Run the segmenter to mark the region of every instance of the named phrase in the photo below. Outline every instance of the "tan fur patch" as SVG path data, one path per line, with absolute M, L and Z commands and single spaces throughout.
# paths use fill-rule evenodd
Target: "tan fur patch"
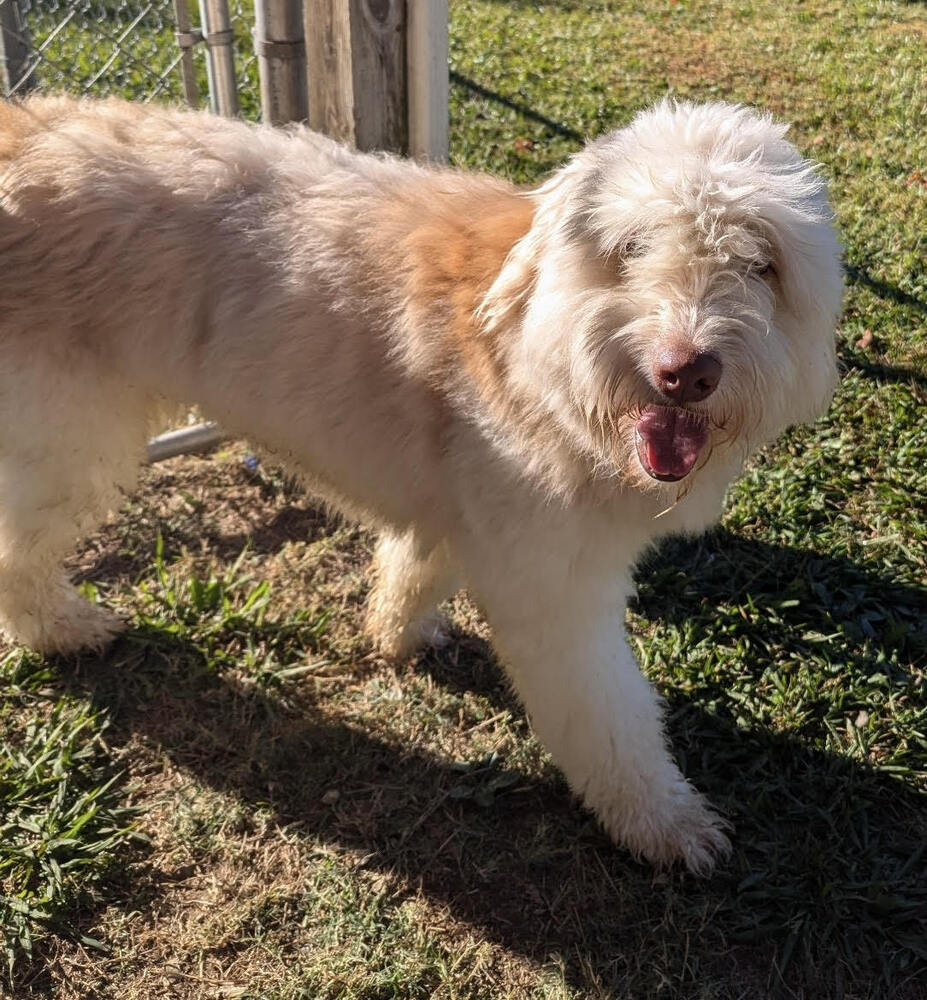
M 438 302 L 445 306 L 447 327 L 442 333 L 444 341 L 444 362 L 462 367 L 483 395 L 492 400 L 502 396 L 504 373 L 498 339 L 500 330 L 482 328 L 476 315 L 483 298 L 497 276 L 512 248 L 529 230 L 534 214 L 534 203 L 512 188 L 492 183 L 485 183 L 446 193 L 437 211 L 411 231 L 405 242 L 409 272 L 410 308 L 415 311 L 432 312 Z M 454 372 L 444 371 L 442 381 L 454 381 Z
M 10 160 L 17 154 L 25 137 L 33 128 L 30 118 L 20 106 L 13 103 L 0 101 L 0 164 Z
M 78 108 L 78 102 L 69 97 L 49 97 L 25 102 L 13 101 L 0 101 L 0 165 L 18 155 L 27 138 Z

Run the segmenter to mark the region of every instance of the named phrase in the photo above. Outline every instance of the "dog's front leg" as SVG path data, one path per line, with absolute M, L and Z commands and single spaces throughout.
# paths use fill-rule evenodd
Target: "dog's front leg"
M 496 644 L 536 732 L 585 804 L 593 810 L 612 837 L 636 854 L 662 866 L 680 859 L 695 873 L 708 873 L 717 857 L 730 850 L 723 822 L 679 771 L 668 752 L 662 727 L 660 700 L 635 661 L 624 634 L 624 608 L 630 585 L 625 573 L 607 559 L 608 543 L 570 525 L 561 533 L 548 522 L 540 532 L 524 535 L 524 529 L 541 525 L 522 519 L 519 530 L 505 539 L 471 539 L 466 562 L 469 579 L 493 628 Z
M 446 542 L 428 544 L 413 527 L 402 533 L 384 530 L 378 540 L 373 567 L 374 584 L 369 598 L 365 629 L 385 655 L 400 657 L 410 655 L 423 646 L 439 646 L 445 643 L 444 621 L 437 606 L 456 592 L 460 585 Z

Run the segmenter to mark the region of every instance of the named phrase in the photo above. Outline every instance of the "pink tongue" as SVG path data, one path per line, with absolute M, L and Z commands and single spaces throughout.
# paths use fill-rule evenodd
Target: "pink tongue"
M 642 465 L 651 477 L 665 481 L 678 481 L 690 473 L 708 439 L 706 422 L 693 412 L 677 408 L 652 405 L 645 409 L 637 425 L 637 452 Z

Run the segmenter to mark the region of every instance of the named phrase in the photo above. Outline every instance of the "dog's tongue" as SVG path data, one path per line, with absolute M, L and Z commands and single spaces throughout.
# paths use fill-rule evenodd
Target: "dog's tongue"
M 651 405 L 645 409 L 636 427 L 636 442 L 638 456 L 645 471 L 653 478 L 663 481 L 678 481 L 690 473 L 708 439 L 706 422 L 698 414 L 679 408 Z

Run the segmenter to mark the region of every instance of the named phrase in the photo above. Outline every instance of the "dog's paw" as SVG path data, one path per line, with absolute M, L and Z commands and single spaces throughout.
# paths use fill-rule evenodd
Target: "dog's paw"
M 371 629 L 377 647 L 384 656 L 393 659 L 405 659 L 424 649 L 441 649 L 451 641 L 446 620 L 443 615 L 436 613 L 409 623 L 399 629 L 392 630 L 384 634 L 381 630 Z
M 125 630 L 127 624 L 122 618 L 105 608 L 82 600 L 78 613 L 59 623 L 52 640 L 52 651 L 62 654 L 73 653 L 82 650 L 100 652 L 108 646 L 118 634 Z
M 451 641 L 449 626 L 446 618 L 442 615 L 437 613 L 414 624 L 409 628 L 413 631 L 409 638 L 413 648 L 418 650 L 425 649 L 439 650 L 449 645 Z
M 681 862 L 693 874 L 704 877 L 710 875 L 717 863 L 730 855 L 732 847 L 727 833 L 732 830 L 731 824 L 714 810 L 705 798 L 686 782 L 680 781 L 665 794 L 630 809 L 616 808 L 599 814 L 607 831 L 615 841 L 628 849 L 635 857 L 645 859 L 659 869 Z
M 53 609 L 46 608 L 37 613 L 19 616 L 15 622 L 4 621 L 4 627 L 13 640 L 44 654 L 68 655 L 83 650 L 102 651 L 127 625 L 120 617 L 103 607 L 89 602 L 75 593 L 70 593 Z
M 731 824 L 712 809 L 699 795 L 701 803 L 697 810 L 689 810 L 680 824 L 664 831 L 652 850 L 644 855 L 656 866 L 660 868 L 680 861 L 695 876 L 708 877 L 719 862 L 731 856 L 732 847 L 728 834 L 733 829 Z

